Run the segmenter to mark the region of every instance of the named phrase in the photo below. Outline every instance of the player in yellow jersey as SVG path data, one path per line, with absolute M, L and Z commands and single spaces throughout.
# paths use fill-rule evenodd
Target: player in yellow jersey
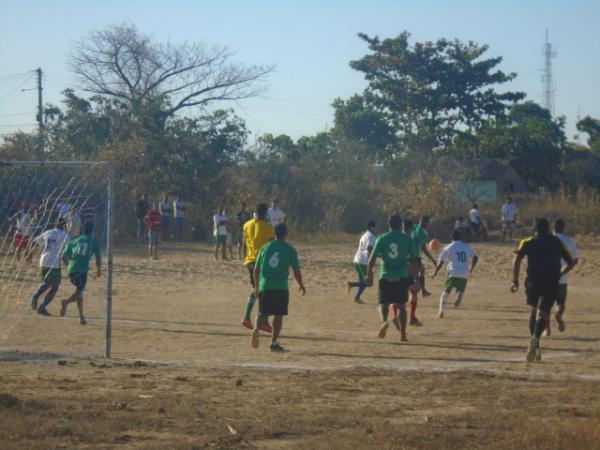
M 257 205 L 255 212 L 255 217 L 244 224 L 243 231 L 246 259 L 245 257 L 244 264 L 249 273 L 252 290 L 248 298 L 245 315 L 241 322 L 243 326 L 250 329 L 254 329 L 251 319 L 252 310 L 256 301 L 255 291 L 254 266 L 260 250 L 262 246 L 270 241 L 274 239 L 274 230 L 267 218 L 268 206 L 264 202 Z M 271 327 L 268 323 L 260 329 L 271 333 Z

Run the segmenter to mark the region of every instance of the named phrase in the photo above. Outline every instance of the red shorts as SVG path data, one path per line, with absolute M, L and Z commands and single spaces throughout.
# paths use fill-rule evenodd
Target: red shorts
M 25 235 L 20 233 L 15 233 L 14 240 L 14 244 L 15 248 L 21 250 L 25 249 L 29 246 L 30 240 L 30 239 L 29 235 Z

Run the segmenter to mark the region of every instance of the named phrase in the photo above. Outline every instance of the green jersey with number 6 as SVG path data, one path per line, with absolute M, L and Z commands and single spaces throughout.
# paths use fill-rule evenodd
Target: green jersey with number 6
M 262 246 L 258 254 L 257 262 L 260 266 L 260 272 L 259 291 L 276 290 L 287 290 L 288 286 L 289 268 L 296 269 L 300 269 L 297 251 L 290 245 L 282 240 L 274 240 Z
M 418 257 L 418 253 L 415 247 L 413 239 L 409 235 L 399 231 L 390 231 L 379 236 L 372 251 L 372 255 L 380 257 L 383 261 L 380 273 L 380 278 L 384 279 L 397 278 L 408 278 L 409 274 L 408 265 L 409 258 L 414 258 Z
M 99 241 L 95 237 L 88 235 L 84 235 L 72 240 L 71 240 L 63 250 L 63 256 L 68 256 L 70 259 L 67 269 L 69 274 L 76 273 L 88 273 L 90 260 L 94 254 L 99 256 L 101 252 Z

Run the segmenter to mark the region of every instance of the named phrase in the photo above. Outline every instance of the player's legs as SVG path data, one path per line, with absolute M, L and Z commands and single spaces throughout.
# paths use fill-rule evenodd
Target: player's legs
M 50 289 L 46 295 L 43 302 L 37 310 L 39 314 L 44 315 L 50 315 L 47 310 L 47 307 L 54 298 L 59 288 L 59 283 L 55 283 L 57 284 L 52 284 Z
M 457 277 L 453 278 L 453 284 L 456 290 L 457 295 L 454 303 L 454 307 L 457 308 L 459 307 L 462 301 L 463 296 L 467 286 L 467 279 L 463 278 L 455 278 Z
M 406 304 L 402 303 L 398 305 L 399 319 L 401 338 L 402 341 L 407 341 L 406 333 L 407 321 L 407 317 Z
M 426 279 L 425 274 L 425 267 L 420 257 L 419 259 L 419 284 L 420 282 L 422 296 L 425 297 L 431 295 L 431 293 L 426 290 L 425 283 Z
M 527 361 L 530 362 L 534 360 L 541 360 L 540 339 L 546 327 L 546 324 L 549 319 L 551 310 L 557 295 L 558 284 L 554 285 L 535 286 L 532 282 L 527 286 L 528 304 L 532 305 L 533 301 L 537 300 L 537 313 L 535 323 L 533 329 L 533 336 L 527 354 Z M 531 327 L 531 315 L 530 317 L 530 329 Z M 533 306 L 532 311 L 533 314 Z
M 251 321 L 251 316 L 256 300 L 254 288 L 255 288 L 254 271 L 254 263 L 250 263 L 245 266 L 248 271 L 252 290 L 249 295 L 247 301 L 244 318 L 242 319 L 241 324 L 247 328 L 252 329 L 254 328 Z
M 367 266 L 363 264 L 354 263 L 354 267 L 358 275 L 359 281 L 357 282 L 347 282 L 348 289 L 355 287 L 359 289 L 358 290 L 354 298 L 355 303 L 363 303 L 361 297 L 362 293 L 366 290 L 367 287 L 365 279 L 366 279 Z
M 51 285 L 44 280 L 43 279 L 43 284 L 41 284 L 31 298 L 31 309 L 36 310 L 38 306 L 38 301 L 40 296 L 49 289 L 50 289 Z
M 273 320 L 273 324 L 272 341 L 271 339 L 272 345 L 279 343 L 278 342 L 278 341 L 282 328 L 283 320 L 283 316 L 281 315 L 275 315 Z
M 558 308 L 556 313 L 555 318 L 558 324 L 560 332 L 564 332 L 566 328 L 565 322 L 562 317 L 565 311 L 566 307 L 567 292 L 568 288 L 567 289 L 568 284 L 559 284 L 557 299 Z
M 439 319 L 444 317 L 445 306 L 448 302 L 449 297 L 452 287 L 450 280 L 450 278 L 449 277 L 446 281 L 445 288 L 440 297 L 440 299 L 438 315 Z
M 379 313 L 381 324 L 380 329 L 378 333 L 378 338 L 385 338 L 389 324 L 388 322 L 389 304 L 385 303 L 379 303 Z
M 410 306 L 410 322 L 409 322 L 411 326 L 422 326 L 422 322 L 416 317 L 416 311 L 418 303 L 418 292 L 414 292 L 410 291 L 409 293 L 410 297 L 409 308 Z

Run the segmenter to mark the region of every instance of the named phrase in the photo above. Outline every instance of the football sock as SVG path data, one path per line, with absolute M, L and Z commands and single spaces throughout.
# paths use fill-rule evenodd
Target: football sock
M 367 287 L 365 282 L 363 281 L 362 281 L 358 283 L 358 291 L 356 295 L 356 297 L 360 297 Z
M 58 290 L 59 285 L 53 285 L 52 287 L 45 297 L 45 298 L 41 306 L 42 309 L 45 309 L 53 299 L 55 295 Z
M 444 291 L 441 295 L 440 298 L 440 311 L 444 311 L 444 307 L 447 302 L 448 302 L 449 295 L 450 294 Z
M 417 306 L 417 302 L 416 299 L 413 298 L 410 302 L 410 318 L 411 320 L 415 319 L 415 314 Z
M 545 328 L 546 323 L 545 319 L 540 317 L 535 323 L 534 334 L 536 338 L 540 338 Z
M 251 316 L 252 312 L 256 299 L 254 292 L 253 292 L 249 295 L 247 305 L 246 307 L 245 320 L 251 320 Z

